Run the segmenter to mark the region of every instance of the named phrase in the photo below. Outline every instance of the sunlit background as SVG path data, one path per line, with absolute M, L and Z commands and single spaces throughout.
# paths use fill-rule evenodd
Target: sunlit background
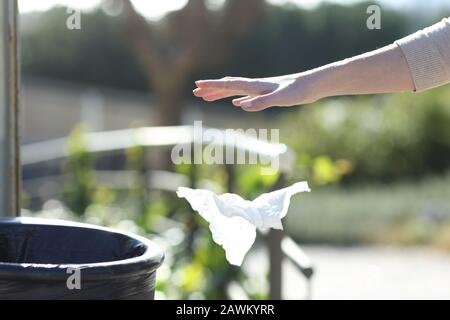
M 101 0 L 38 0 L 34 1 L 19 1 L 19 8 L 22 13 L 33 11 L 44 11 L 58 5 L 63 5 L 83 9 L 92 9 L 100 5 Z M 133 2 L 137 9 L 149 19 L 158 19 L 164 16 L 167 12 L 180 9 L 187 3 L 187 0 L 180 0 L 162 1 L 152 0 L 148 1 L 144 0 L 134 0 Z M 450 2 L 443 0 L 431 0 L 427 1 L 417 0 L 398 0 L 396 1 L 382 0 L 377 2 L 388 7 L 406 10 L 417 9 L 431 11 L 435 11 L 450 7 Z M 324 2 L 335 3 L 345 5 L 352 4 L 363 1 L 359 0 L 272 0 L 267 1 L 272 4 L 281 5 L 291 4 L 303 8 L 312 9 Z M 226 0 L 209 0 L 212 6 L 220 6 Z
M 283 298 L 301 299 L 310 294 L 316 299 L 343 299 L 450 298 L 450 102 L 450 93 L 448 85 L 426 93 L 330 98 L 307 107 L 273 109 L 251 115 L 230 106 L 230 100 L 208 104 L 191 96 L 195 80 L 229 75 L 257 77 L 299 72 L 383 46 L 450 15 L 449 0 L 378 0 L 382 10 L 381 30 L 367 30 L 366 23 L 368 2 L 353 0 L 322 1 L 318 0 L 138 0 L 134 1 L 116 0 L 101 1 L 87 0 L 56 1 L 20 0 L 23 95 L 23 158 L 24 214 L 75 220 L 114 227 L 148 236 L 166 249 L 167 258 L 158 275 L 157 297 L 161 299 L 268 298 L 272 280 L 267 277 L 270 256 L 263 235 L 246 259 L 242 269 L 228 267 L 221 248 L 212 242 L 207 227 L 175 193 L 178 186 L 198 186 L 221 192 L 232 191 L 250 199 L 274 187 L 304 180 L 311 182 L 313 193 L 294 197 L 286 223 L 286 233 L 316 266 L 312 290 L 301 271 L 286 258 L 283 262 Z M 287 145 L 293 157 L 287 169 L 272 176 L 260 176 L 260 166 L 205 166 L 173 165 L 168 156 L 173 138 L 198 119 L 213 128 L 279 128 L 281 142 Z M 68 7 L 82 9 L 80 30 L 67 29 Z M 151 130 L 160 126 L 171 126 L 162 130 Z

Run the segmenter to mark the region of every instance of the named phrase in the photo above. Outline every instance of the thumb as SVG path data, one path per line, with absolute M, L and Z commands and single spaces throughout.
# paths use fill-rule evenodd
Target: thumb
M 240 106 L 241 106 L 243 110 L 251 112 L 260 111 L 268 108 L 275 105 L 276 103 L 277 93 L 276 91 L 267 94 L 258 96 L 241 102 Z

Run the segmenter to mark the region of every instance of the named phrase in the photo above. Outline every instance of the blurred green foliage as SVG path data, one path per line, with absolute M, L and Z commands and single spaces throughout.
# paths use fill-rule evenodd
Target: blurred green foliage
M 261 175 L 261 171 L 262 167 L 259 165 L 255 165 L 253 166 L 241 166 L 237 168 L 237 189 L 239 194 L 248 199 L 252 199 L 256 197 L 270 189 L 277 181 L 279 177 L 279 172 L 271 175 Z
M 88 152 L 84 134 L 85 130 L 83 126 L 81 125 L 74 128 L 68 140 L 68 143 L 66 147 L 69 155 L 65 163 L 65 170 L 68 175 L 68 177 L 64 192 L 63 199 L 66 204 L 71 211 L 78 215 L 82 215 L 90 204 L 94 202 L 94 192 L 96 183 L 92 168 L 93 164 L 92 155 Z
M 227 299 L 227 287 L 233 281 L 245 284 L 248 295 L 255 299 L 267 297 L 267 292 L 261 290 L 261 283 L 254 285 L 255 280 L 243 273 L 241 269 L 229 265 L 222 248 L 213 242 L 207 223 L 193 211 L 184 199 L 179 199 L 175 193 L 148 189 L 146 184 L 145 149 L 141 147 L 134 147 L 124 151 L 126 160 L 125 170 L 137 173 L 130 187 L 125 190 L 114 190 L 98 183 L 95 175 L 94 156 L 88 152 L 84 127 L 80 125 L 73 130 L 67 144 L 68 154 L 64 168 L 68 179 L 62 199 L 63 204 L 67 211 L 67 219 L 80 221 L 117 228 L 147 236 L 159 243 L 166 251 L 166 260 L 159 272 L 157 290 L 160 297 L 174 299 Z M 243 166 L 235 168 L 237 178 L 235 182 L 237 190 L 245 196 L 253 197 L 271 188 L 279 176 L 260 176 L 260 166 Z M 216 187 L 218 192 L 225 192 L 228 181 L 226 166 L 194 166 L 179 165 L 174 171 L 190 178 L 193 186 L 201 182 L 208 182 Z
M 279 6 L 267 6 L 265 17 L 251 33 L 241 41 L 239 48 L 227 66 L 223 66 L 221 70 L 215 70 L 213 76 L 220 74 L 239 76 L 259 77 L 293 73 L 309 69 L 371 50 L 386 45 L 407 34 L 408 27 L 415 23 L 412 18 L 397 12 L 383 9 L 383 29 L 379 31 L 368 30 L 366 26 L 367 16 L 366 12 L 369 2 L 362 2 L 352 5 L 341 5 L 325 3 L 312 10 L 300 9 L 293 5 Z
M 430 176 L 417 181 L 408 180 L 386 184 L 380 183 L 363 184 L 356 186 L 343 187 L 331 186 L 315 189 L 307 196 L 292 199 L 290 213 L 286 219 L 287 232 L 294 238 L 302 243 L 315 243 L 341 245 L 376 244 L 399 245 L 429 245 L 446 249 L 450 249 L 450 172 L 439 176 Z
M 297 155 L 294 171 L 289 178 L 294 181 L 309 180 L 315 192 L 292 202 L 292 214 L 288 216 L 288 231 L 300 241 L 349 244 L 374 242 L 435 244 L 444 247 L 450 244 L 450 229 L 447 216 L 450 206 L 449 177 L 431 178 L 426 176 L 446 173 L 450 166 L 450 90 L 443 88 L 424 94 L 405 94 L 371 97 L 331 99 L 311 106 L 287 110 L 274 121 L 276 111 L 268 111 L 272 127 L 281 128 L 281 141 L 294 149 Z M 252 298 L 265 298 L 266 292 L 255 281 L 227 263 L 222 249 L 214 244 L 206 223 L 172 192 L 147 189 L 144 148 L 134 148 L 126 151 L 126 169 L 137 173 L 129 190 L 115 190 L 99 184 L 94 174 L 94 157 L 87 152 L 84 130 L 82 126 L 74 129 L 67 146 L 69 155 L 64 168 L 68 178 L 62 199 L 65 206 L 74 216 L 70 218 L 127 230 L 149 236 L 165 248 L 167 258 L 159 273 L 157 291 L 166 298 L 226 298 L 226 286 L 235 279 L 242 284 Z M 195 78 L 222 75 L 261 76 L 288 73 L 306 69 L 382 46 L 406 34 L 414 23 L 411 19 L 395 12 L 384 11 L 382 31 L 368 31 L 365 25 L 367 3 L 346 7 L 326 4 L 313 11 L 299 10 L 289 6 L 283 7 L 268 6 L 265 18 L 241 44 L 229 63 L 216 70 L 198 70 Z M 87 83 L 145 90 L 148 85 L 130 50 L 124 46 L 117 18 L 107 16 L 101 11 L 83 14 L 83 31 L 68 31 L 65 26 L 66 9 L 55 9 L 43 14 L 37 27 L 23 33 L 23 67 L 25 74 L 44 76 Z M 222 166 L 176 166 L 175 171 L 190 178 L 194 186 L 207 180 L 221 192 L 226 192 L 226 186 L 232 183 L 234 191 L 250 199 L 272 188 L 279 175 L 261 176 L 259 166 L 238 166 L 233 180 Z M 322 186 L 341 183 L 339 188 Z
M 346 172 L 344 182 L 353 183 L 376 181 L 389 181 L 407 178 L 417 178 L 430 174 L 444 173 L 450 166 L 450 91 L 445 87 L 427 93 L 415 94 L 397 94 L 355 99 L 334 99 L 288 112 L 280 118 L 278 125 L 281 129 L 282 140 L 298 152 L 300 166 L 310 163 L 309 156 L 318 157 L 325 154 L 332 159 L 338 159 L 335 170 L 330 166 L 331 160 L 327 158 L 318 158 L 312 166 L 322 171 L 314 180 L 327 177 L 333 181 L 337 171 Z
M 82 13 L 82 30 L 69 30 L 65 27 L 68 15 L 65 7 L 58 7 L 42 14 L 34 13 L 29 17 L 30 24 L 27 28 L 27 17 L 22 17 L 23 29 L 21 33 L 22 59 L 22 68 L 25 75 L 39 76 L 71 81 L 117 87 L 144 90 L 148 88 L 146 80 L 136 61 L 132 52 L 124 45 L 125 41 L 122 36 L 118 17 L 108 16 L 100 10 L 90 13 Z
M 360 3 L 352 6 L 324 4 L 313 10 L 305 10 L 292 6 L 275 6 L 267 4 L 265 15 L 255 28 L 241 39 L 227 63 L 212 69 L 196 70 L 192 80 L 220 75 L 265 76 L 297 72 L 350 56 L 385 45 L 407 34 L 410 25 L 415 25 L 415 20 L 398 12 L 383 10 L 383 28 L 380 32 L 366 29 L 366 9 L 369 3 Z M 82 31 L 71 31 L 65 28 L 67 13 L 65 8 L 57 8 L 32 17 L 22 16 L 24 26 L 30 21 L 31 26 L 22 28 L 22 62 L 24 74 L 48 77 L 93 84 L 141 90 L 147 90 L 149 85 L 144 72 L 140 67 L 132 51 L 128 46 L 121 27 L 120 18 L 107 15 L 100 9 L 93 12 L 84 12 L 82 18 Z M 186 96 L 191 96 L 191 84 L 185 88 Z M 164 24 L 164 19 L 157 23 Z M 230 19 L 229 24 L 235 23 Z
M 450 164 L 450 107 L 450 93 L 446 87 L 428 93 L 418 94 L 403 94 L 352 99 L 333 99 L 303 108 L 289 110 L 277 120 L 282 134 L 281 140 L 297 151 L 297 160 L 291 180 L 309 180 L 315 191 L 300 200 L 293 199 L 287 226 L 292 236 L 302 242 L 321 242 L 346 244 L 367 243 L 426 244 L 447 248 L 449 241 L 450 208 L 447 172 Z M 228 265 L 222 249 L 213 243 L 207 226 L 199 216 L 194 214 L 186 202 L 176 198 L 175 193 L 159 191 L 147 191 L 144 179 L 144 149 L 134 148 L 126 151 L 127 162 L 126 169 L 137 172 L 136 179 L 130 190 L 119 192 L 97 185 L 92 169 L 93 157 L 87 154 L 83 130 L 79 127 L 74 130 L 68 146 L 70 153 L 66 167 L 67 173 L 71 179 L 65 194 L 65 203 L 74 212 L 80 214 L 84 212 L 86 221 L 122 228 L 158 239 L 169 254 L 157 288 L 169 298 L 225 298 L 227 284 L 236 279 L 240 284 L 252 281 L 239 270 Z M 259 166 L 236 166 L 232 191 L 250 199 L 270 189 L 279 176 L 261 176 Z M 212 182 L 218 192 L 225 192 L 230 179 L 224 166 L 183 166 L 175 167 L 176 172 L 191 178 L 194 185 L 207 181 Z M 263 291 L 248 291 L 249 295 L 256 297 L 265 296 Z M 343 182 L 340 188 L 321 186 Z M 440 173 L 443 178 L 426 178 Z

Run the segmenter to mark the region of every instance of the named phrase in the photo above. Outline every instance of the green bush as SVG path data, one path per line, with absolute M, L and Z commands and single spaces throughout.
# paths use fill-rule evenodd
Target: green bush
M 353 186 L 348 188 L 333 186 L 315 188 L 308 194 L 297 196 L 292 199 L 290 211 L 285 223 L 288 233 L 297 240 L 304 243 L 348 244 L 346 245 L 379 243 L 386 244 L 427 244 L 450 248 L 450 173 L 436 177 L 429 177 L 415 181 L 408 181 L 385 184 L 373 184 Z
M 334 159 L 346 159 L 352 163 L 352 173 L 346 176 L 345 181 L 387 181 L 408 177 L 419 177 L 427 174 L 445 172 L 450 166 L 450 90 L 446 87 L 421 94 L 401 94 L 354 98 L 337 98 L 313 105 L 290 111 L 281 117 L 278 125 L 281 129 L 282 140 L 295 149 L 300 155 L 305 154 L 316 156 L 327 155 Z

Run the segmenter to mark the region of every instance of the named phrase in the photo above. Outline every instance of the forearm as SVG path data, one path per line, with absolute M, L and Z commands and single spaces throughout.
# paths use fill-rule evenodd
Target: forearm
M 248 111 L 260 111 L 273 106 L 289 106 L 312 103 L 322 98 L 333 96 L 389 93 L 407 91 L 424 91 L 450 82 L 450 17 L 430 27 L 417 32 L 383 48 L 308 71 L 300 73 L 277 77 L 252 79 L 247 78 L 227 77 L 215 80 L 204 80 L 195 82 L 198 88 L 194 90 L 194 95 L 201 97 L 206 101 L 213 101 L 229 97 L 240 96 L 232 101 L 234 105 Z
M 387 93 L 407 91 L 413 91 L 415 88 L 407 62 L 401 50 L 398 45 L 393 44 L 383 48 L 354 57 L 337 62 L 303 73 L 298 74 L 298 77 L 309 77 L 311 84 L 311 94 L 318 99 L 331 96 L 368 94 Z
M 436 24 L 397 41 L 393 44 L 383 48 L 310 71 L 310 76 L 317 81 L 317 94 L 321 97 L 341 95 L 384 93 L 407 91 L 422 91 L 445 84 L 450 82 L 450 19 L 447 18 Z

